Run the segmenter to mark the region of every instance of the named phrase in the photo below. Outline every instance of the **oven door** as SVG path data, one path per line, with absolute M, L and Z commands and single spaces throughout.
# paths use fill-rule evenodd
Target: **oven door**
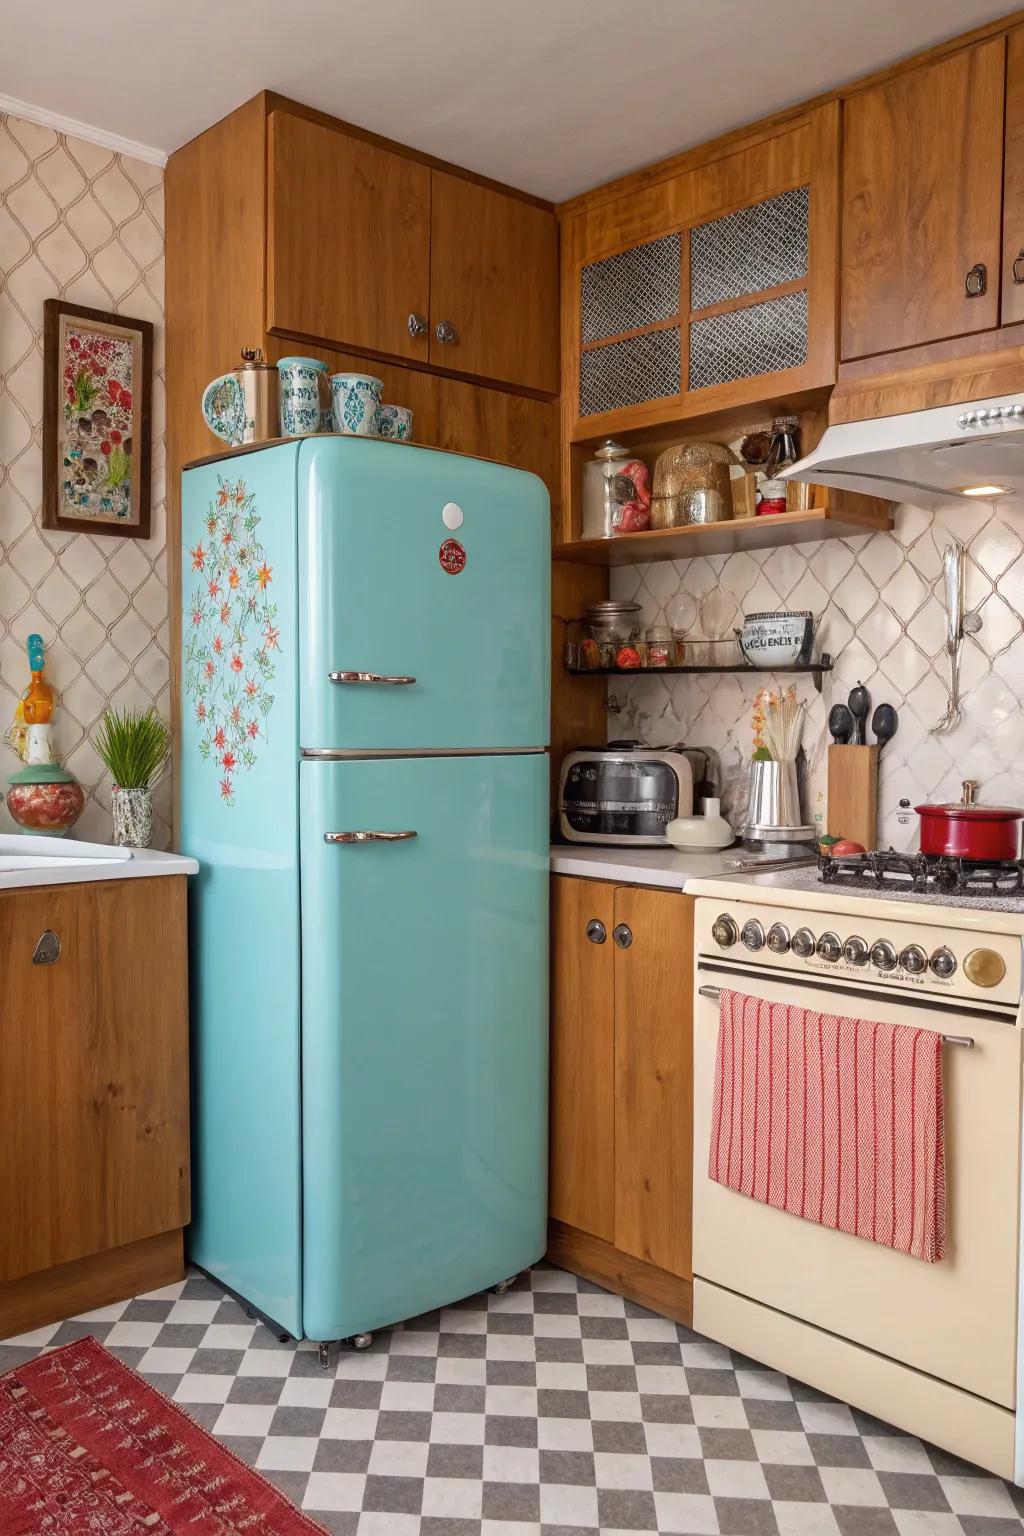
M 693 1260 L 695 1275 L 1009 1408 L 1015 1401 L 1017 1284 L 1021 1098 L 1021 1034 L 1011 1013 L 973 1012 L 960 1000 L 956 1008 L 880 993 L 867 985 L 843 989 L 824 1003 L 829 983 L 753 975 L 741 967 L 699 960 L 696 979 L 694 1069 L 694 1161 Z M 707 1174 L 719 1005 L 712 993 L 725 986 L 772 1002 L 828 1010 L 845 1016 L 916 1026 L 975 1039 L 974 1049 L 946 1043 L 942 1056 L 944 1093 L 948 1236 L 944 1260 L 932 1265 L 858 1237 L 834 1231 L 764 1205 L 711 1181 Z

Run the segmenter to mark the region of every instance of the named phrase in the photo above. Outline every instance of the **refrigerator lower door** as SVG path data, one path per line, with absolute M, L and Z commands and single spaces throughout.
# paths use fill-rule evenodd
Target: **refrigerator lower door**
M 545 747 L 549 740 L 550 518 L 548 493 L 536 475 L 491 462 L 380 439 L 323 436 L 303 440 L 299 458 L 300 725 L 302 747 L 315 749 L 415 751 L 458 748 L 480 751 Z
M 302 762 L 300 772 L 303 1005 L 302 1041 L 304 1240 L 303 1326 L 307 1338 L 332 1340 L 387 1325 L 474 1293 L 537 1261 L 546 1247 L 547 1096 L 547 866 L 548 758 L 542 754 Z M 412 838 L 333 840 L 350 833 L 416 833 Z

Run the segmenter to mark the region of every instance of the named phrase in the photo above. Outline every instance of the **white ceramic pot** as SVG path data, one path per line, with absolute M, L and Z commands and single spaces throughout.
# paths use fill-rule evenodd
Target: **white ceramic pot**
M 377 436 L 377 415 L 383 389 L 383 381 L 373 376 L 353 374 L 334 374 L 330 378 L 335 431 L 349 435 Z
M 326 365 L 318 360 L 304 357 L 291 357 L 280 360 L 277 365 L 279 380 L 281 435 L 287 437 L 308 435 L 321 431 L 320 379 L 326 372 Z
M 768 669 L 793 665 L 799 658 L 807 633 L 807 614 L 791 614 L 786 612 L 752 614 L 745 616 L 742 630 L 737 632 L 744 657 L 755 667 Z

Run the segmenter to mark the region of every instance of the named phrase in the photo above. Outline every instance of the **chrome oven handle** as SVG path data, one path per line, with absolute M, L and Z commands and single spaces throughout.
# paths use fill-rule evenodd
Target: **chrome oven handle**
M 944 1044 L 970 1048 L 975 1047 L 975 1041 L 973 1037 L 954 1035 L 942 1034 L 941 1039 Z M 700 996 L 712 1001 L 720 1001 L 722 988 L 703 984 L 697 989 Z
M 359 671 L 339 670 L 328 673 L 330 683 L 338 684 L 367 684 L 397 686 L 405 686 L 414 684 L 416 680 L 415 676 L 407 675 L 384 675 L 371 672 Z
M 405 830 L 401 831 L 362 831 L 328 832 L 323 835 L 326 844 L 357 844 L 373 842 L 397 842 L 416 838 L 418 834 L 415 830 Z

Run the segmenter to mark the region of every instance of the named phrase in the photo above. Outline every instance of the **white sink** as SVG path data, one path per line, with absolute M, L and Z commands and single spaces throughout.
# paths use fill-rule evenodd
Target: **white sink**
M 131 849 L 67 839 L 27 834 L 0 834 L 0 873 L 26 870 L 61 869 L 72 867 L 100 867 L 130 861 L 134 855 Z

